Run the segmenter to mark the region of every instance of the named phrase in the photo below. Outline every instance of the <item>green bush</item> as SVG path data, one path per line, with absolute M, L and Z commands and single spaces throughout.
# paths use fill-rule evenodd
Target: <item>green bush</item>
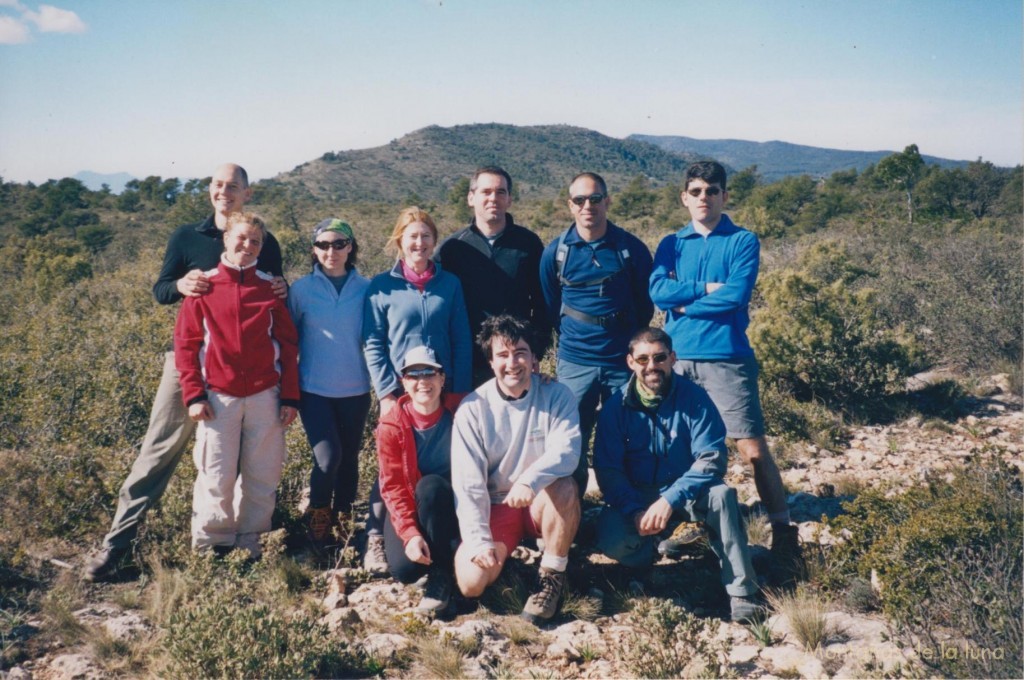
M 699 619 L 671 601 L 658 599 L 643 599 L 638 601 L 627 615 L 627 620 L 632 629 L 624 645 L 622 656 L 625 666 L 644 678 L 699 677 L 727 677 L 728 666 L 722 643 L 716 643 L 717 621 Z
M 839 590 L 856 577 L 867 579 L 873 572 L 881 584 L 881 608 L 904 632 L 933 650 L 954 645 L 963 650 L 987 650 L 987 654 L 960 653 L 949 659 L 938 653 L 921 659 L 947 675 L 965 677 L 1019 677 L 1022 646 L 1024 599 L 1020 585 L 1024 572 L 1024 522 L 1021 511 L 1022 495 L 1020 474 L 1014 469 L 1003 469 L 990 458 L 978 456 L 950 482 L 934 479 L 899 496 L 876 490 L 867 491 L 845 506 L 847 513 L 829 522 L 832 535 L 844 535 L 849 538 L 829 553 L 826 584 Z
M 165 616 L 163 645 L 168 657 L 166 676 L 178 678 L 223 677 L 293 678 L 300 677 L 349 677 L 361 668 L 358 655 L 350 650 L 346 641 L 331 634 L 327 627 L 318 621 L 318 614 L 315 610 L 296 607 L 286 598 L 280 597 L 281 588 L 266 587 L 273 558 L 247 572 L 229 558 L 226 564 L 216 565 L 208 559 L 197 558 L 184 578 L 187 595 L 167 604 L 175 608 Z
M 750 336 L 759 358 L 763 380 L 778 391 L 791 394 L 800 402 L 818 401 L 830 407 L 853 413 L 869 413 L 884 406 L 883 398 L 903 391 L 907 377 L 913 373 L 920 359 L 918 350 L 908 335 L 885 324 L 879 316 L 875 290 L 854 285 L 864 278 L 862 271 L 853 267 L 845 250 L 839 244 L 824 242 L 812 246 L 799 260 L 799 269 L 780 269 L 763 276 L 760 283 L 761 304 L 750 324 Z

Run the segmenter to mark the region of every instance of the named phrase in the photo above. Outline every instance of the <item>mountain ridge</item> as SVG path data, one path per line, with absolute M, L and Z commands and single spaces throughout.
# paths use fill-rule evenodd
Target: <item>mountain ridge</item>
M 853 151 L 803 145 L 776 140 L 761 142 L 733 139 L 700 139 L 675 135 L 646 135 L 634 134 L 627 138 L 652 144 L 669 152 L 710 157 L 740 170 L 757 164 L 759 173 L 765 182 L 774 182 L 787 176 L 807 174 L 816 179 L 826 177 L 838 171 L 854 169 L 860 172 L 897 151 L 878 150 L 874 151 Z M 921 155 L 926 163 L 946 168 L 967 166 L 968 161 L 955 160 L 926 155 Z

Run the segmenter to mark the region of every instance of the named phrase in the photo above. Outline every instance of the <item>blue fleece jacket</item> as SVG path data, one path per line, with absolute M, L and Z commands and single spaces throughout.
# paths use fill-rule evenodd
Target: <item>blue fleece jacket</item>
M 546 305 L 553 325 L 559 334 L 558 354 L 561 359 L 585 366 L 623 367 L 630 337 L 636 330 L 649 324 L 654 310 L 648 291 L 648 281 L 652 266 L 650 251 L 637 237 L 609 222 L 604 238 L 592 245 L 580 237 L 574 224 L 570 226 L 564 242 L 568 250 L 562 276 L 571 283 L 579 284 L 613 275 L 603 282 L 590 285 L 563 286 L 559 279 L 556 257 L 560 235 L 547 246 L 540 260 L 541 283 Z M 563 314 L 563 303 L 567 307 L 594 317 L 618 315 L 605 326 L 585 321 Z
M 370 388 L 369 376 L 362 350 L 362 333 L 363 307 L 370 281 L 354 270 L 350 271 L 342 288 L 338 292 L 317 263 L 312 273 L 299 279 L 289 288 L 288 307 L 299 334 L 299 373 L 301 390 L 330 398 L 341 398 L 366 394 Z
M 755 234 L 732 223 L 727 215 L 722 215 L 719 225 L 705 238 L 695 231 L 692 223 L 676 233 L 664 238 L 656 251 L 653 273 L 650 278 L 650 295 L 655 305 L 666 312 L 665 330 L 672 338 L 674 351 L 680 359 L 697 360 L 728 360 L 748 357 L 754 354 L 746 335 L 749 320 L 748 307 L 758 273 L 760 244 Z M 721 283 L 725 285 L 710 293 L 705 292 L 707 283 Z
M 363 333 L 364 353 L 375 392 L 379 398 L 392 394 L 401 387 L 398 369 L 404 356 L 410 349 L 423 345 L 433 350 L 446 375 L 446 387 L 456 393 L 467 393 L 472 389 L 471 378 L 471 341 L 468 318 L 461 285 L 458 279 L 435 264 L 436 272 L 426 285 L 423 293 L 403 277 L 400 260 L 390 271 L 379 274 L 372 279 L 363 309 Z
M 706 392 L 688 379 L 674 374 L 669 392 L 654 411 L 646 410 L 636 395 L 634 375 L 602 408 L 598 421 L 594 452 L 594 468 L 605 502 L 628 517 L 647 509 L 654 500 L 648 491 L 655 488 L 675 510 L 683 510 L 686 501 L 698 498 L 711 486 L 721 482 L 727 468 L 727 453 L 724 423 Z

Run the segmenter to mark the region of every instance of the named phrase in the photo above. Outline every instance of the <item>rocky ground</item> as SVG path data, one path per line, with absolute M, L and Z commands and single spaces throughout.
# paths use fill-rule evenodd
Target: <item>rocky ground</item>
M 878 615 L 846 612 L 840 604 L 826 604 L 830 633 L 816 653 L 803 650 L 785 615 L 772 615 L 761 630 L 727 622 L 728 606 L 711 564 L 705 559 L 664 560 L 645 574 L 632 574 L 583 549 L 574 555 L 571 577 L 574 592 L 565 614 L 548 626 L 538 630 L 516 618 L 513 604 L 496 592 L 477 610 L 443 621 L 421 621 L 411 612 L 420 597 L 418 590 L 387 580 L 368 580 L 356 570 L 338 569 L 325 572 L 324 622 L 334 630 L 358 630 L 361 648 L 383 663 L 387 677 L 453 677 L 451 669 L 440 666 L 445 649 L 457 648 L 462 659 L 455 672 L 468 677 L 594 678 L 633 677 L 651 671 L 629 665 L 623 652 L 636 640 L 635 619 L 621 606 L 624 599 L 645 594 L 672 598 L 709 625 L 704 626 L 708 640 L 728 658 L 727 673 L 751 678 L 892 677 L 915 672 L 915 650 L 900 646 L 885 620 Z M 793 514 L 805 545 L 834 540 L 822 530 L 821 518 L 839 513 L 842 499 L 865 487 L 912 485 L 930 473 L 952 471 L 975 453 L 990 451 L 1023 470 L 1022 437 L 1024 422 L 1020 399 L 996 378 L 986 396 L 972 401 L 971 414 L 954 422 L 911 419 L 889 425 L 855 428 L 845 448 L 832 452 L 804 444 L 786 453 L 783 472 Z M 91 589 L 92 604 L 74 613 L 74 617 L 91 628 L 102 628 L 112 640 L 145 636 L 153 627 L 122 593 L 138 584 L 118 584 Z M 0 678 L 66 679 L 107 677 L 89 647 L 39 649 L 39 656 L 0 674 Z M 731 468 L 728 481 L 739 489 L 741 500 L 753 505 L 757 495 L 748 471 L 739 463 Z M 530 578 L 539 553 L 520 548 L 507 586 L 513 591 L 517 577 Z M 44 623 L 30 620 L 22 634 L 35 635 Z M 437 639 L 436 647 L 423 646 L 424 639 Z

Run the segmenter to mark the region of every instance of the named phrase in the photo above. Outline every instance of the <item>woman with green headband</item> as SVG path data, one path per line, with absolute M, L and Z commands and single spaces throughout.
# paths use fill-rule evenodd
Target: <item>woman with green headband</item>
M 299 334 L 299 364 L 301 399 L 300 414 L 314 458 L 310 481 L 309 506 L 304 516 L 308 537 L 316 549 L 322 548 L 334 540 L 342 544 L 349 539 L 350 515 L 358 484 L 358 466 L 364 428 L 370 405 L 370 380 L 362 349 L 362 310 L 370 282 L 356 271 L 358 245 L 350 225 L 338 219 L 326 219 L 315 226 L 312 239 L 312 272 L 294 283 L 289 294 L 288 305 Z

